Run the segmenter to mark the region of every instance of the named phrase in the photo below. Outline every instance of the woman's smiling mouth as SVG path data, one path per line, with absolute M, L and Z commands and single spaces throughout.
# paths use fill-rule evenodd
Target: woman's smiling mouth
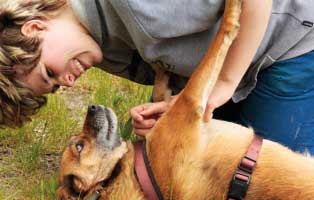
M 79 77 L 86 71 L 91 67 L 87 65 L 78 59 L 76 57 L 74 60 L 74 74 L 76 77 L 77 78 Z
M 85 71 L 84 67 L 78 59 L 74 59 L 74 62 L 76 66 L 79 70 L 81 74 L 85 72 Z

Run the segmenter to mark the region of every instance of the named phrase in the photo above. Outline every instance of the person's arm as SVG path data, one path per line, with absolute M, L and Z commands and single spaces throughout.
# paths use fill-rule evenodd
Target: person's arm
M 205 121 L 209 121 L 211 119 L 213 110 L 227 102 L 232 96 L 235 90 L 248 68 L 257 50 L 266 30 L 272 7 L 272 1 L 270 0 L 263 1 L 257 0 L 243 0 L 242 11 L 240 18 L 240 29 L 237 37 L 232 44 L 229 50 L 222 69 L 217 81 L 209 98 L 204 116 Z
M 258 0 L 243 0 L 241 17 L 240 18 L 240 27 L 239 34 L 231 46 L 226 58 L 224 65 L 212 92 L 208 99 L 206 110 L 204 116 L 204 120 L 207 121 L 211 120 L 213 110 L 228 101 L 232 96 L 236 88 L 250 64 L 257 50 L 265 32 L 271 12 L 272 4 L 271 0 L 262 1 Z M 134 133 L 140 135 L 145 135 L 153 127 L 157 120 L 156 115 L 159 116 L 168 109 L 169 105 L 164 102 L 153 103 L 136 106 L 130 110 L 130 115 L 132 119 L 133 129 Z M 171 104 L 175 101 L 174 99 Z

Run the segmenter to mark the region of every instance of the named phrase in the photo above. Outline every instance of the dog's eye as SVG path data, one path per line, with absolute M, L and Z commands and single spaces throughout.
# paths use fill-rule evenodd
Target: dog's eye
M 79 153 L 83 150 L 84 146 L 84 144 L 82 143 L 77 143 L 76 146 L 76 148 Z

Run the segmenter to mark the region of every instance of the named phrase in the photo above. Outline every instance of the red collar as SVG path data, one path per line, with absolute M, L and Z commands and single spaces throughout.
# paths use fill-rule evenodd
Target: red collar
M 253 139 L 245 155 L 240 162 L 240 163 L 236 171 L 233 176 L 232 180 L 231 180 L 229 189 L 228 194 L 228 200 L 243 200 L 247 192 L 251 179 L 252 174 L 255 167 L 262 144 L 263 140 L 263 138 L 257 135 L 254 135 Z
M 156 182 L 149 164 L 146 152 L 146 142 L 144 141 L 140 141 L 134 144 L 134 148 L 135 156 L 134 155 L 135 163 L 135 173 L 137 177 L 143 192 L 145 196 L 148 200 L 159 200 L 163 199 L 162 195 Z

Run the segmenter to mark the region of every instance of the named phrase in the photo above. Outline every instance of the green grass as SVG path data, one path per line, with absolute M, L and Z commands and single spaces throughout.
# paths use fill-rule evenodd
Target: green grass
M 129 119 L 128 110 L 134 106 L 148 101 L 151 91 L 151 87 L 143 86 L 129 82 L 129 81 L 109 75 L 98 69 L 92 69 L 80 78 L 74 88 L 59 91 L 55 94 L 48 96 L 48 104 L 34 117 L 32 122 L 19 129 L 8 129 L 0 130 L 0 200 L 5 199 L 36 199 L 43 200 L 56 199 L 56 190 L 58 187 L 58 168 L 60 156 L 68 138 L 72 135 L 78 134 L 81 129 L 88 104 L 102 104 L 115 110 L 119 120 L 119 130 L 121 135 L 125 138 L 131 138 L 131 123 Z

